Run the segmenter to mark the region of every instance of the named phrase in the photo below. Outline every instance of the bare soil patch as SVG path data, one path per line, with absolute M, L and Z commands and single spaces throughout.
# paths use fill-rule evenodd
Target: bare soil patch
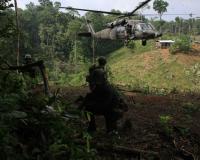
M 102 116 L 97 117 L 97 122 L 98 130 L 93 136 L 93 141 L 123 146 L 130 148 L 136 148 L 141 150 L 152 151 L 161 153 L 165 147 L 171 154 L 171 152 L 180 159 L 184 159 L 183 156 L 192 158 L 196 154 L 200 153 L 200 111 L 200 95 L 195 94 L 176 94 L 157 96 L 159 95 L 147 95 L 140 93 L 128 92 L 124 92 L 124 100 L 128 103 L 129 107 L 128 112 L 124 113 L 123 119 L 119 120 L 119 135 L 111 137 L 105 133 L 105 129 L 104 120 Z M 72 101 L 76 99 L 80 95 L 84 96 L 88 91 L 87 87 L 83 87 L 71 88 L 62 88 L 61 94 L 67 99 Z M 161 117 L 170 117 L 170 120 L 166 123 L 161 121 Z M 118 155 L 118 159 L 120 159 L 120 155 Z M 149 159 L 147 157 L 143 159 Z

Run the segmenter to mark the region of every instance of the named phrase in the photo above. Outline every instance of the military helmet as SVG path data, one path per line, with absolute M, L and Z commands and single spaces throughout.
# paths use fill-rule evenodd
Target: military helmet
M 107 62 L 105 57 L 102 56 L 98 58 L 98 61 L 99 65 L 103 65 L 104 66 Z
M 30 54 L 25 54 L 25 57 L 23 58 L 27 59 L 31 59 L 32 58 Z

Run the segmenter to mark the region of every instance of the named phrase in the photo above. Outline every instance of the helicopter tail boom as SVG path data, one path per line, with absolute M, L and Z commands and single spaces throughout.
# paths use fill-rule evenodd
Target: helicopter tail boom
M 91 21 L 87 19 L 86 18 L 85 16 L 86 25 L 87 23 L 88 32 L 84 32 L 78 33 L 78 36 L 83 37 L 94 37 L 95 36 L 95 32 L 91 24 Z
M 78 36 L 83 37 L 92 37 L 92 33 L 90 32 L 84 32 L 82 33 L 78 33 Z

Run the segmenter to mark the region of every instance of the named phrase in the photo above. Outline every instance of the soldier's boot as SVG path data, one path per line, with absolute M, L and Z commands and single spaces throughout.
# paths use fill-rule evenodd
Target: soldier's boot
M 96 126 L 95 117 L 96 116 L 92 115 L 91 114 L 90 119 L 87 131 L 91 133 L 91 132 L 95 132 L 96 130 Z

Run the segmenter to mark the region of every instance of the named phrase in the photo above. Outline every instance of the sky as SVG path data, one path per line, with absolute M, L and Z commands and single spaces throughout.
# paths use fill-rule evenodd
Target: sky
M 143 1 L 144 0 L 50 0 L 54 2 L 57 1 L 61 3 L 61 6 L 65 6 L 65 7 L 69 6 L 77 8 L 82 8 L 100 10 L 109 11 L 112 9 L 123 11 L 132 11 L 139 3 Z M 193 15 L 194 13 L 193 18 L 198 17 L 200 17 L 200 15 L 199 0 L 164 0 L 169 3 L 166 14 L 187 14 L 189 15 L 179 15 L 181 17 L 185 19 L 186 19 L 190 18 L 189 14 L 192 13 Z M 18 0 L 18 7 L 21 8 L 25 9 L 26 4 L 28 4 L 31 2 L 35 3 L 33 4 L 38 4 L 38 0 Z M 148 4 L 150 5 L 150 9 L 143 10 L 142 13 L 147 14 L 152 14 L 156 13 L 153 9 L 152 5 L 154 0 L 153 0 Z M 163 18 L 165 20 L 173 20 L 177 15 L 175 16 L 170 16 L 164 15 Z M 79 13 L 82 15 L 85 13 L 81 12 Z M 158 18 L 155 16 L 151 18 Z

